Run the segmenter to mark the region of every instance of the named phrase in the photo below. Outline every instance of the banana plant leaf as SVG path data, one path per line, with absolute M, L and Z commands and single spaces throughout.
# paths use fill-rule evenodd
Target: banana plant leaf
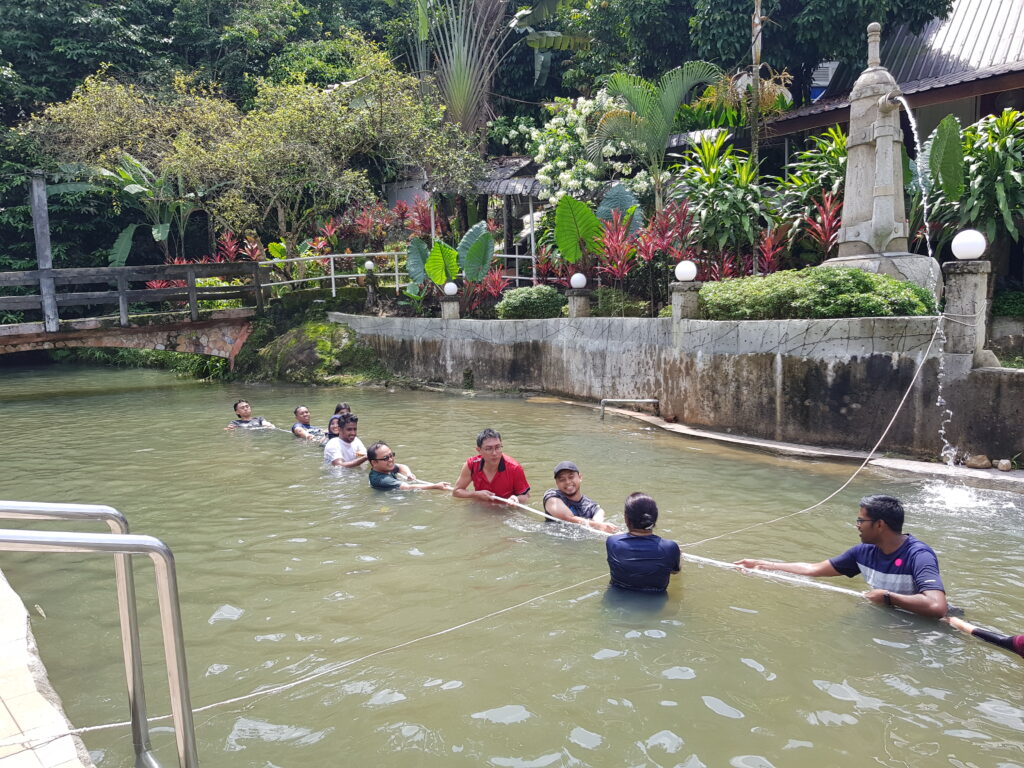
M 139 224 L 134 223 L 126 226 L 119 234 L 111 250 L 108 265 L 114 267 L 124 267 L 131 250 L 134 233 Z

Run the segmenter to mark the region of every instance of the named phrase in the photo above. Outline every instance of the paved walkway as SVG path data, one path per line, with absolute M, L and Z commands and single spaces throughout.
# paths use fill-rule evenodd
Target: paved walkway
M 59 699 L 51 687 L 37 652 L 25 607 L 0 572 L 0 660 L 0 768 L 94 768 L 85 747 L 77 737 L 63 736 L 33 749 L 11 742 L 21 738 L 41 739 L 65 732 L 71 727 L 62 711 Z

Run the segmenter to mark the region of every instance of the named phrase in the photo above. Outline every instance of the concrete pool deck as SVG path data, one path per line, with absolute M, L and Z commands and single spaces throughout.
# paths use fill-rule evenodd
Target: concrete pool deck
M 797 444 L 719 432 L 668 422 L 655 415 L 627 409 L 605 406 L 605 412 L 638 420 L 669 432 L 697 439 L 706 439 L 781 455 L 815 459 L 825 459 L 837 461 L 862 462 L 868 457 L 868 452 Z M 959 481 L 968 486 L 1024 494 L 1024 470 L 971 469 L 960 466 L 950 466 L 939 463 L 887 457 L 883 455 L 868 461 L 868 467 L 905 476 L 921 476 L 950 481 Z M 527 399 L 537 402 L 554 402 L 600 410 L 600 404 L 552 397 L 539 396 Z
M 38 653 L 25 606 L 0 572 L 0 644 L 0 768 L 95 768 L 87 751 L 78 736 L 64 735 L 71 727 L 61 707 L 60 699 L 50 685 Z M 42 740 L 55 736 L 54 740 L 29 748 L 14 742 L 19 739 Z

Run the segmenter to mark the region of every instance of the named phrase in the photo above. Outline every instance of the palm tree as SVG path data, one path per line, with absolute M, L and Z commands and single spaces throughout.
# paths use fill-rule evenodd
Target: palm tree
M 664 74 L 655 84 L 638 76 L 622 73 L 613 74 L 606 85 L 609 94 L 622 99 L 627 107 L 610 110 L 603 115 L 587 150 L 593 159 L 600 160 L 603 146 L 611 139 L 623 140 L 635 148 L 652 178 L 656 212 L 662 211 L 664 196 L 664 169 L 668 138 L 672 132 L 677 111 L 698 86 L 707 85 L 718 81 L 722 73 L 716 65 L 702 61 L 691 61 Z

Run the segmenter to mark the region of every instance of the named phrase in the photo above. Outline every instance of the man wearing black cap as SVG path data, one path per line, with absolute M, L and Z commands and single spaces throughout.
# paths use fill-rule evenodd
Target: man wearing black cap
M 604 510 L 595 502 L 582 494 L 582 476 L 577 466 L 571 461 L 561 461 L 554 469 L 555 488 L 546 491 L 543 498 L 545 512 L 552 517 L 568 522 L 575 523 L 611 533 L 617 532 L 617 527 L 613 524 L 603 522 Z

